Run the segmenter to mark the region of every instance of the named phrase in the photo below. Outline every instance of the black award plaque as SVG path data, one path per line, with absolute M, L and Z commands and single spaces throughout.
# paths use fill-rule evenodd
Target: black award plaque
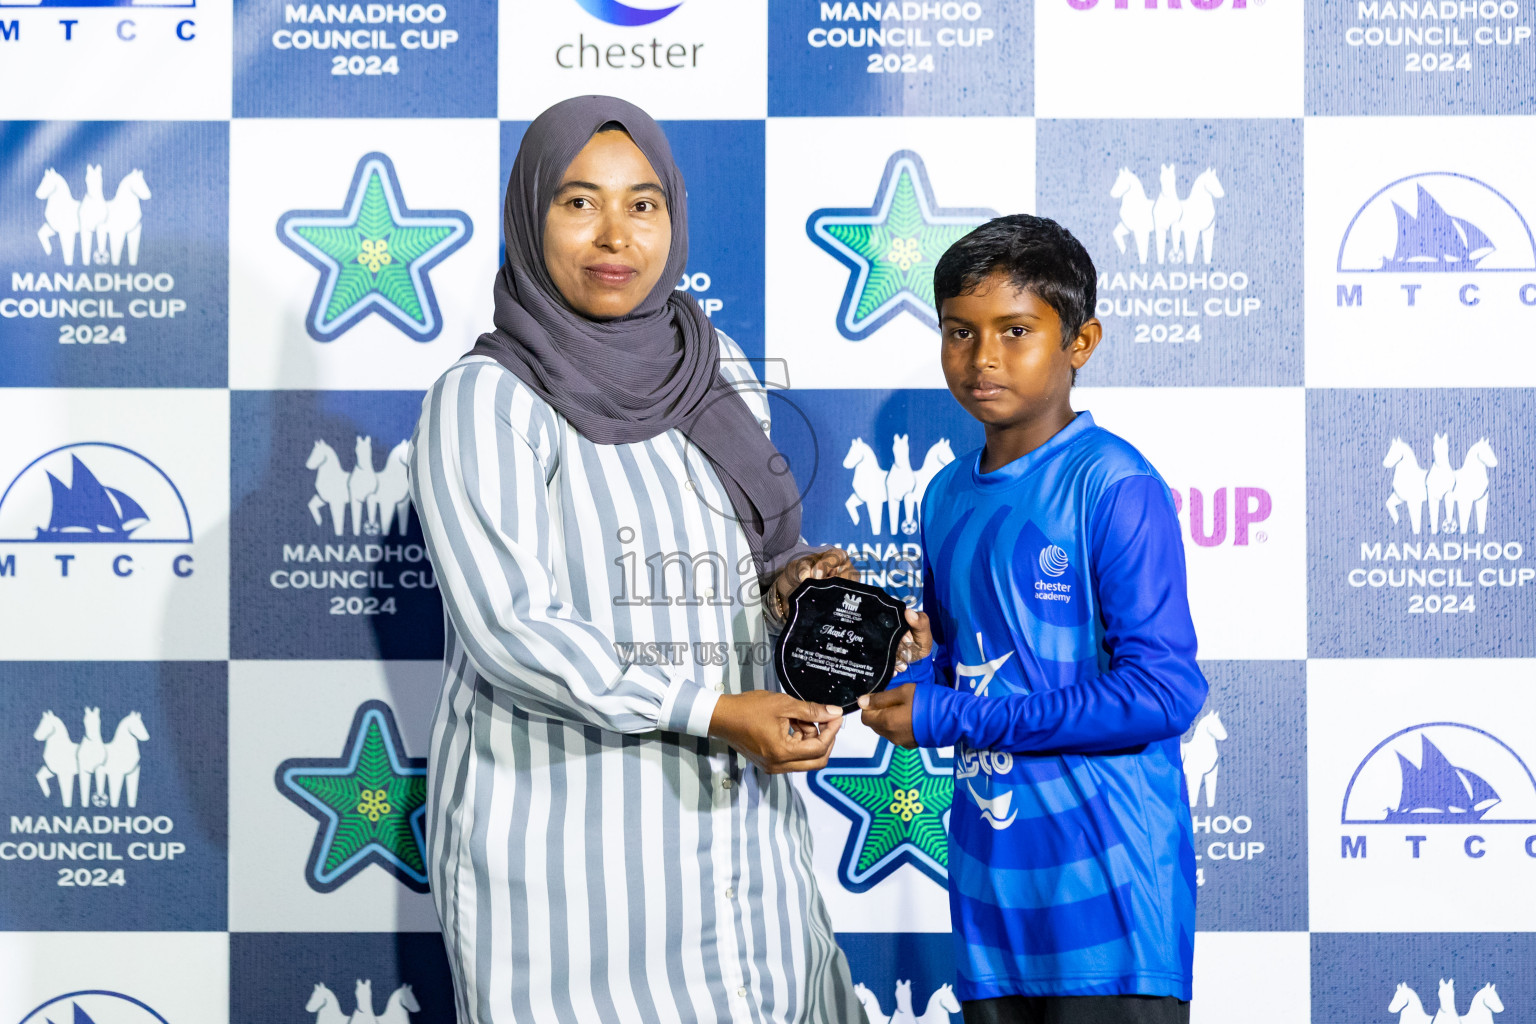
M 785 627 L 775 647 L 776 670 L 787 692 L 798 699 L 842 707 L 847 712 L 857 707 L 858 697 L 884 689 L 893 676 L 901 642 L 908 628 L 905 619 L 906 605 L 882 589 L 859 582 L 835 577 L 803 580 L 789 598 Z

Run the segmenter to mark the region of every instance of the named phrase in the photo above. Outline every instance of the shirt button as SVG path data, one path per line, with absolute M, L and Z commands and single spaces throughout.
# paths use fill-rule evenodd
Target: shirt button
M 714 690 L 718 693 L 723 693 L 725 689 L 725 686 L 723 682 L 717 682 L 714 686 Z
M 691 491 L 694 489 L 694 485 L 692 479 L 686 480 L 684 485 L 686 489 Z
M 735 891 L 733 887 L 725 889 L 725 895 L 727 899 L 735 899 Z
M 712 600 L 715 596 L 715 592 L 713 588 L 704 588 L 701 592 L 703 597 L 707 600 Z
M 733 784 L 731 779 L 729 777 L 722 779 L 721 785 L 722 789 L 727 790 L 731 789 Z
M 738 997 L 745 998 L 747 991 L 745 987 L 739 987 L 736 993 Z

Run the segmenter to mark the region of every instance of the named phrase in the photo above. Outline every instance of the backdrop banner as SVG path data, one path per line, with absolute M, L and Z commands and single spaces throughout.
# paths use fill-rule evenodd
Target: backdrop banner
M 691 261 L 678 282 L 745 351 L 767 389 L 774 438 L 801 485 L 805 537 L 850 552 L 867 581 L 921 604 L 920 501 L 933 475 L 983 442 L 940 374 L 932 267 L 949 243 L 992 216 L 1025 211 L 1060 219 L 1094 257 L 1105 342 L 1081 376 L 1073 404 L 1142 449 L 1177 501 L 1208 701 L 1182 742 L 1199 881 L 1193 1017 L 1197 1024 L 1536 1024 L 1536 354 L 1536 14 L 1524 0 L 1017 0 L 0 0 L 0 1024 L 432 1024 L 453 1019 L 453 989 L 423 856 L 429 724 L 441 677 L 443 609 L 405 471 L 424 389 L 490 325 L 505 180 L 531 118 L 566 96 L 616 93 L 658 117 L 689 185 Z M 953 782 L 953 751 L 897 749 L 851 718 L 826 768 L 795 779 L 814 837 L 814 867 L 870 1022 L 959 1024 L 947 896 L 948 824 L 981 808 Z

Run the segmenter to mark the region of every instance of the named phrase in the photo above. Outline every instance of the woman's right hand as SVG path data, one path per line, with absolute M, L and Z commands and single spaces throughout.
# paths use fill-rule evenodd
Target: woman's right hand
M 836 736 L 842 724 L 842 708 L 802 701 L 777 692 L 763 690 L 720 696 L 711 720 L 709 734 L 726 742 L 768 774 L 815 770 L 826 766 Z
M 789 562 L 775 578 L 769 589 L 771 620 L 776 632 L 788 614 L 788 597 L 804 579 L 840 577 L 857 581 L 861 577 L 844 550 L 834 547 L 828 547 L 801 556 Z

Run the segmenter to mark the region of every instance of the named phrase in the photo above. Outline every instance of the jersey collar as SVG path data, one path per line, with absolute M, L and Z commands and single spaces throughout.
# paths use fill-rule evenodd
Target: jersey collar
M 1036 449 L 991 472 L 983 473 L 980 469 L 980 462 L 985 450 L 984 445 L 976 450 L 971 460 L 970 474 L 972 482 L 978 489 L 991 490 L 1010 486 L 1028 476 L 1033 470 L 1095 426 L 1092 416 L 1087 410 L 1077 412 L 1073 420 Z

